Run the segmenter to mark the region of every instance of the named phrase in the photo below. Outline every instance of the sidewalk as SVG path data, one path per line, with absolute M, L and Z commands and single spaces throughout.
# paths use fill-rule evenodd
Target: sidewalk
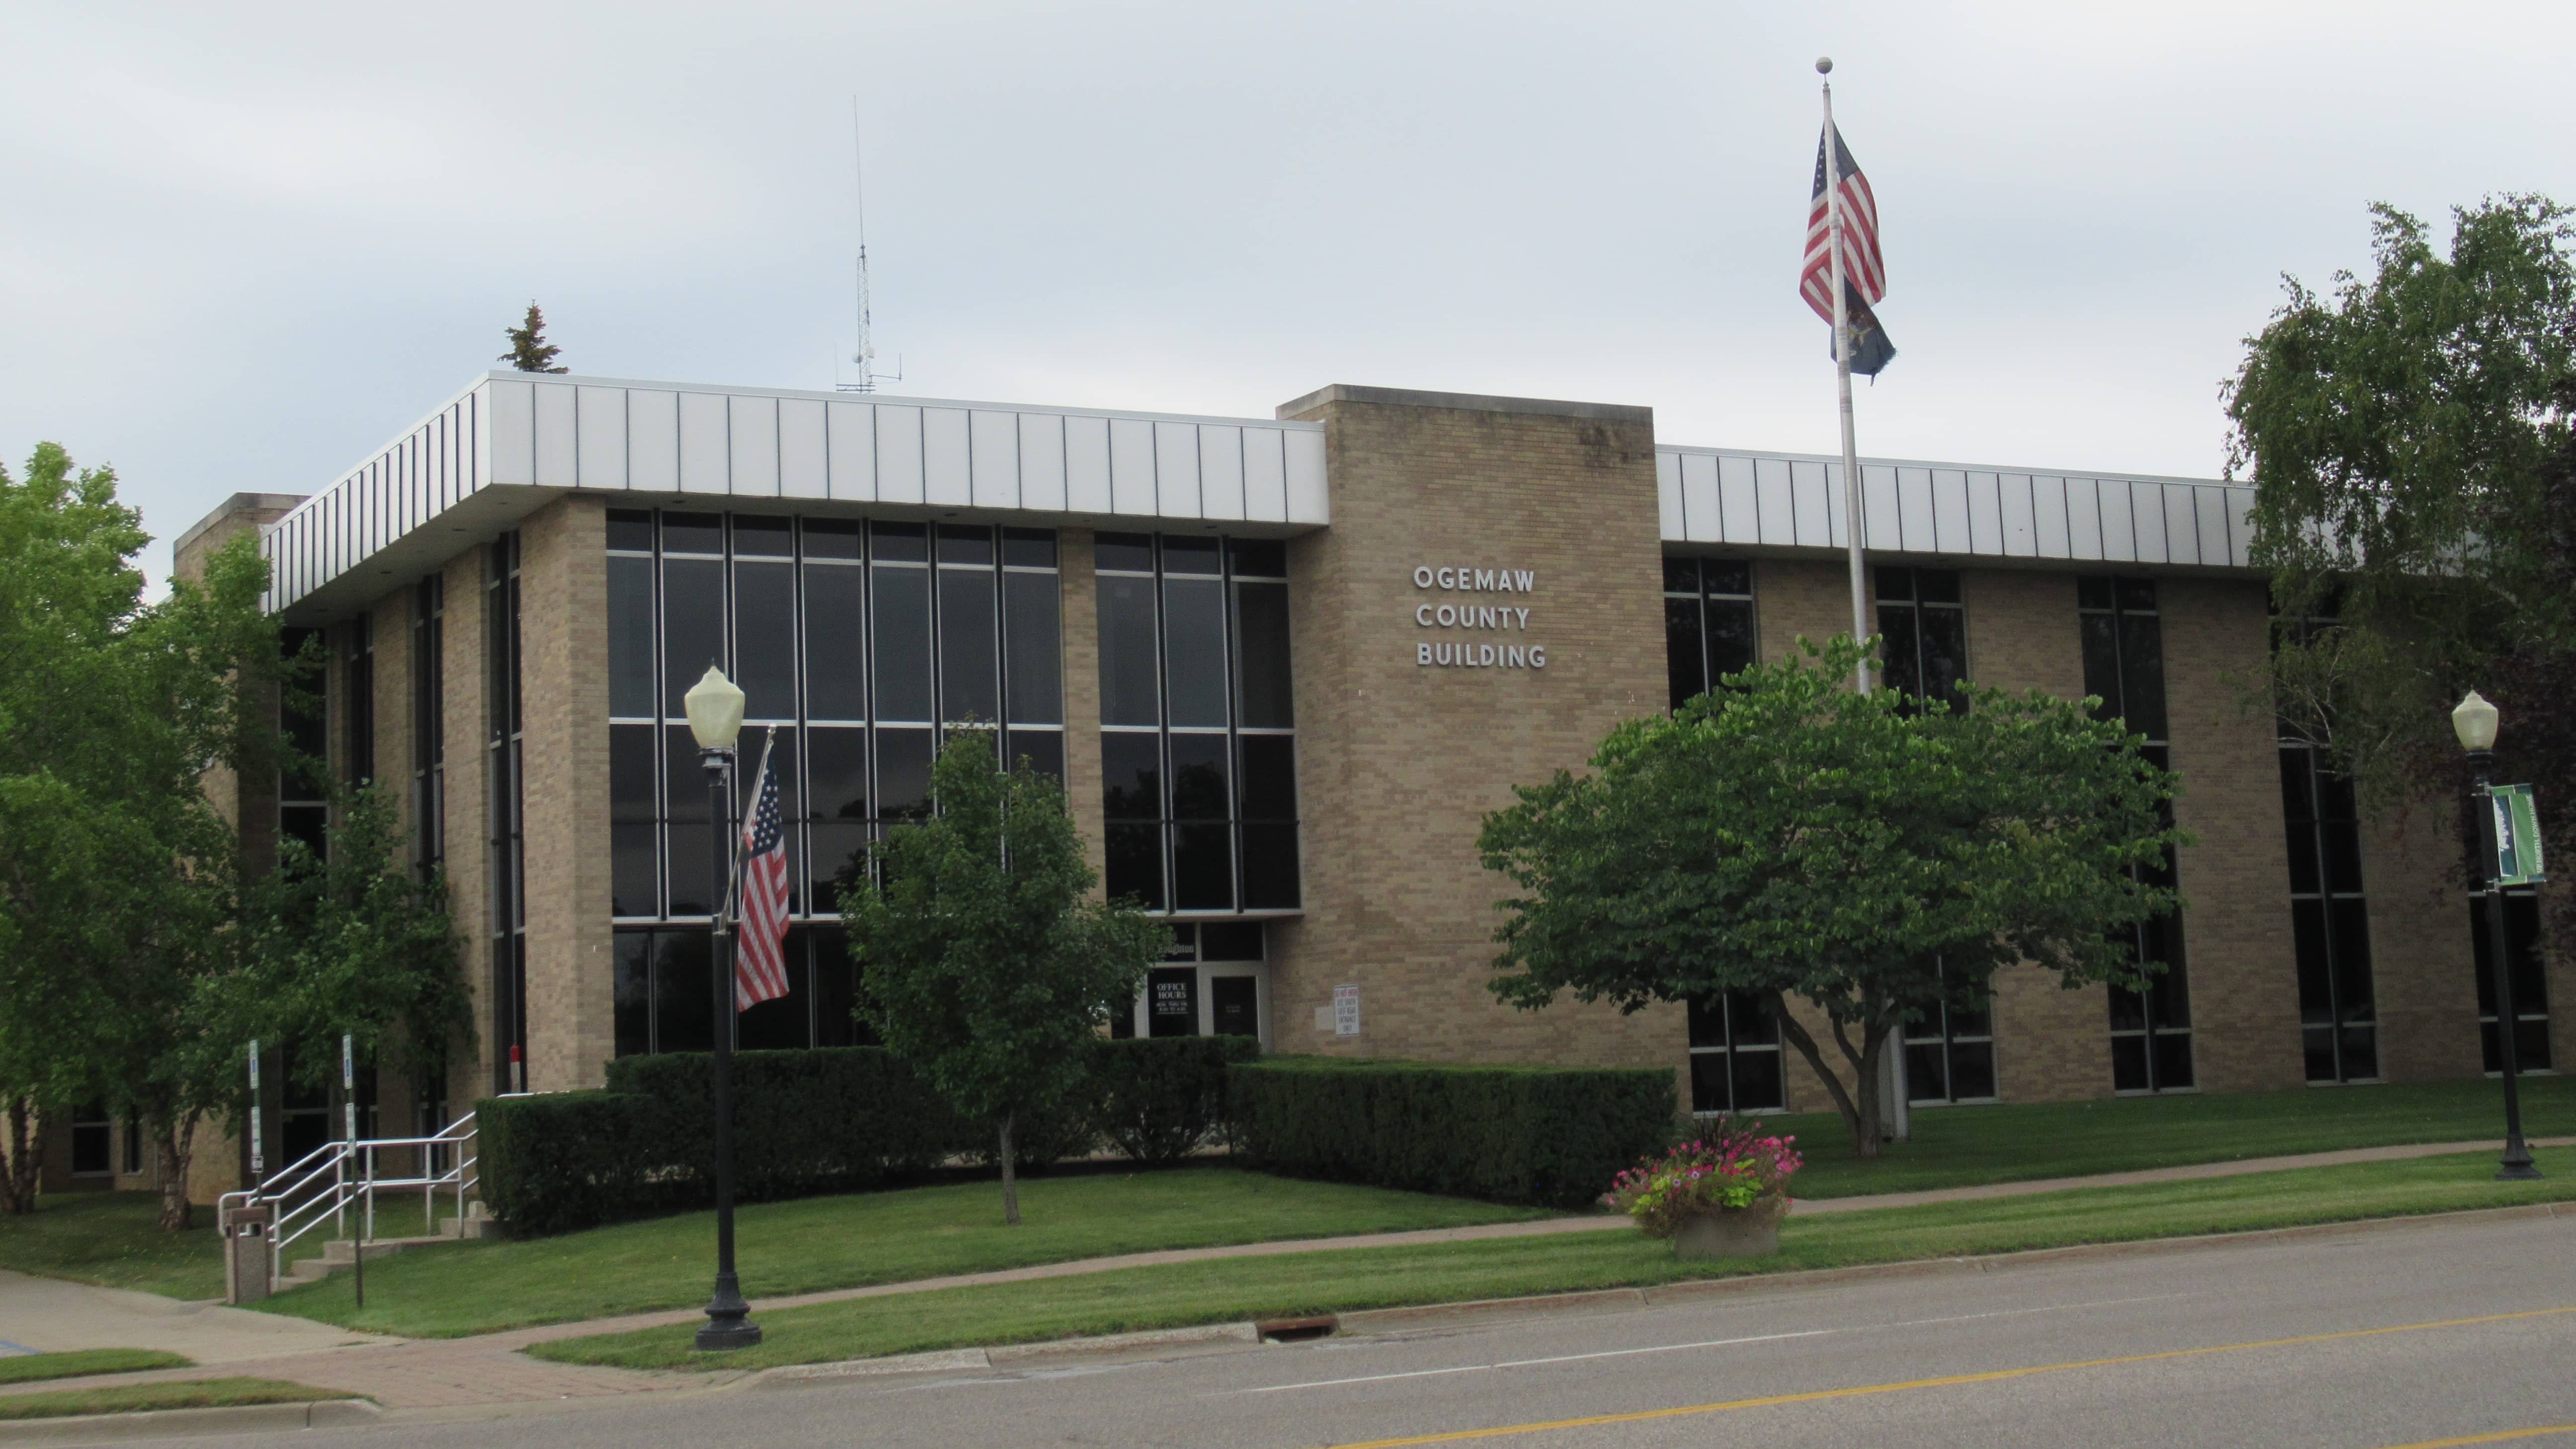
M 651 1372 L 552 1364 L 517 1351 L 550 1340 L 694 1322 L 703 1316 L 695 1309 L 662 1311 L 442 1340 L 388 1340 L 303 1320 L 0 1273 L 0 1321 L 14 1326 L 2 1336 L 44 1350 L 94 1346 L 167 1347 L 230 1373 L 271 1377 L 367 1394 L 389 1409 L 459 1408 L 701 1389 L 729 1381 L 735 1372 Z M 1097 1273 L 1140 1266 L 1364 1248 L 1629 1229 L 1626 1218 L 1601 1214 L 1514 1223 L 1139 1253 L 756 1300 L 755 1313 L 812 1304 Z M 1799 1215 L 2020 1196 L 2071 1189 L 2210 1179 L 2289 1169 L 2501 1150 L 2500 1141 L 2393 1146 L 1797 1203 Z M 206 1376 L 200 1369 L 109 1375 L 0 1387 L 2 1394 Z M 190 1323 L 147 1339 L 156 1320 Z M 2534 1140 L 2535 1147 L 2576 1144 L 2564 1137 Z M 42 1343 L 29 1339 L 33 1324 L 47 1327 Z

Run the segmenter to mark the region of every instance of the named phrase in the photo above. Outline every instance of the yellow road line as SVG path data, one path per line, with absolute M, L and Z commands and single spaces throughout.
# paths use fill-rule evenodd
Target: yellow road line
M 1985 1383 L 2040 1374 L 2353 1339 L 2390 1334 L 2576 1314 L 2576 1305 L 2557 1308 L 2416 1323 L 2112 1357 L 1693 1405 L 1344 1443 L 1328 1449 L 1394 1449 L 1653 1420 L 1929 1388 Z M 2442 1445 L 2493 1442 L 2515 1435 L 2436 1441 Z M 2516 1430 L 2520 1437 L 2559 1430 Z M 2397 1449 L 2433 1449 L 2430 1444 Z
M 2543 1436 L 2576 1432 L 2576 1423 L 2518 1429 L 2435 1440 L 2420 1441 L 2404 1445 L 2387 1446 L 2387 1449 L 2453 1449 L 2457 1446 L 2475 1445 L 2506 1442 Z

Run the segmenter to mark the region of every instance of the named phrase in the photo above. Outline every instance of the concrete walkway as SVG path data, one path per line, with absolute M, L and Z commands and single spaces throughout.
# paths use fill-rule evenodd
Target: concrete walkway
M 739 1376 L 733 1373 L 647 1372 L 553 1364 L 517 1351 L 544 1341 L 696 1322 L 703 1316 L 695 1309 L 660 1311 L 444 1340 L 385 1339 L 298 1319 L 0 1273 L 0 1337 L 29 1348 L 166 1347 L 233 1374 L 253 1374 L 368 1394 L 389 1408 L 470 1408 L 705 1388 Z M 1305 1239 L 1139 1253 L 755 1300 L 754 1312 L 937 1290 L 1083 1275 L 1132 1267 L 1373 1247 L 1388 1247 L 1629 1229 L 1624 1217 L 1597 1214 L 1471 1227 Z M 2404 1145 L 1902 1193 L 1797 1202 L 1798 1215 L 2022 1196 L 2070 1189 L 2200 1180 L 2307 1167 L 2401 1160 L 2502 1149 L 2500 1141 Z M 0 1387 L 0 1394 L 202 1376 L 202 1371 L 168 1370 Z M 2576 1145 L 2576 1138 L 2534 1139 L 2535 1147 Z

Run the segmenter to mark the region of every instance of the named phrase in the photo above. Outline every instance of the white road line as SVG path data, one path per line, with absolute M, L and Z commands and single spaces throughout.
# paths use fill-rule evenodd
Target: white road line
M 1238 1394 L 1262 1393 L 1504 1369 L 1578 1361 L 1823 1336 L 1838 1330 L 1823 1329 L 1561 1356 L 1277 1385 L 1234 1391 Z
M 1209 1397 L 1225 1397 L 1418 1378 L 1706 1348 L 1935 1325 L 2184 1298 L 2194 1294 L 2172 1293 L 1943 1317 L 1878 1324 L 1870 1324 L 1538 1358 L 1275 1385 L 1226 1392 Z

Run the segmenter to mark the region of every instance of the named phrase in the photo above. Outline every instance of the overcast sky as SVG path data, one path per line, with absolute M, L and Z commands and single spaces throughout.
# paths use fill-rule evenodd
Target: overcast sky
M 2576 196 L 2576 6 L 2191 3 L 2093 5 L 1397 3 L 808 4 L 78 5 L 15 0 L 0 31 L 0 451 L 14 467 L 39 438 L 113 465 L 165 541 L 234 491 L 314 492 L 489 366 L 531 296 L 576 373 L 829 389 L 852 344 L 852 96 L 864 135 L 879 350 L 909 395 L 1256 416 L 1330 381 L 1650 404 L 1665 441 L 1825 452 L 1837 448 L 1826 332 L 1793 294 L 1819 111 L 1813 57 L 1834 55 L 1838 119 L 1880 202 L 1896 363 L 1858 398 L 1864 454 L 2214 476 L 2225 457 L 2217 388 L 2291 272 L 2313 281 L 2367 261 L 2365 203 L 2381 198 L 2433 218 L 2499 189 Z

